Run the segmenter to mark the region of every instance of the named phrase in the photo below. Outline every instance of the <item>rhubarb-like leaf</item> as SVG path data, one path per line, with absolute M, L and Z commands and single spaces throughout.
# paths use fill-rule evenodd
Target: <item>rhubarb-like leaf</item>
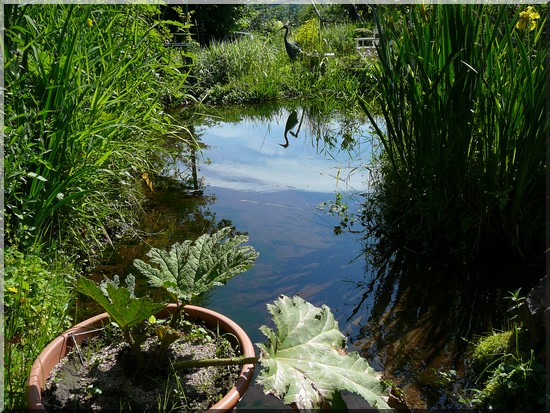
M 208 291 L 215 286 L 225 284 L 229 279 L 251 267 L 258 254 L 252 246 L 242 246 L 249 238 L 244 235 L 230 236 L 231 229 L 227 227 L 211 235 L 207 234 L 201 236 L 194 242 L 188 241 L 174 244 L 168 251 L 155 248 L 151 249 L 148 254 L 153 265 L 138 259 L 134 260 L 134 266 L 148 279 L 150 286 L 164 288 L 181 302 L 188 303 L 195 297 Z
M 133 276 L 129 275 L 126 280 L 127 287 L 120 286 L 118 276 L 115 276 L 113 280 L 107 280 L 98 285 L 93 281 L 83 277 L 79 278 L 76 285 L 77 290 L 93 299 L 103 307 L 108 313 L 110 317 L 123 331 L 127 331 L 145 320 L 165 307 L 163 303 L 155 303 L 148 297 L 138 297 L 134 296 L 133 292 L 135 284 L 135 280 Z
M 356 353 L 345 353 L 345 336 L 339 331 L 338 326 L 329 308 L 325 306 L 318 308 L 298 297 L 291 298 L 282 295 L 274 304 L 268 305 L 268 310 L 272 315 L 277 331 L 262 325 L 261 330 L 268 338 L 268 344 L 257 344 L 261 351 L 261 361 L 263 368 L 257 380 L 264 385 L 265 394 L 272 394 L 288 404 L 295 403 L 299 409 L 319 409 L 329 404 L 336 392 L 345 390 L 359 394 L 373 407 L 380 409 L 390 409 L 385 400 L 386 389 L 378 374 Z

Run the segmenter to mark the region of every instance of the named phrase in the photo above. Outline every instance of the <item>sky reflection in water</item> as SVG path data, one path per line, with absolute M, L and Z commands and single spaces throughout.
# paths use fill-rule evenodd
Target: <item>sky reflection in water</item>
M 284 143 L 285 122 L 288 112 L 284 112 L 269 123 L 262 121 L 243 121 L 239 124 L 227 123 L 218 124 L 204 131 L 203 142 L 211 147 L 206 152 L 206 156 L 213 161 L 211 165 L 202 165 L 201 170 L 208 186 L 255 192 L 274 192 L 290 188 L 299 191 L 331 194 L 335 191 L 352 190 L 365 190 L 365 176 L 354 168 L 370 160 L 371 144 L 366 140 L 370 137 L 366 125 L 357 131 L 357 136 L 364 136 L 357 145 L 351 155 L 345 151 L 331 150 L 309 130 L 304 130 L 303 124 L 297 139 L 288 133 L 289 145 L 286 149 L 279 144 Z M 329 133 L 339 126 L 334 123 L 326 123 L 325 128 Z
M 246 119 L 239 123 L 220 123 L 200 131 L 201 141 L 208 146 L 200 163 L 198 174 L 206 187 L 204 192 L 217 198 L 208 207 L 219 219 L 229 219 L 237 230 L 249 233 L 250 243 L 261 253 L 255 266 L 214 291 L 209 297 L 208 304 L 212 309 L 222 312 L 240 324 L 247 332 L 254 343 L 266 341 L 258 329 L 262 324 L 270 324 L 266 306 L 281 294 L 292 296 L 296 294 L 318 306 L 325 304 L 331 308 L 340 325 L 341 331 L 353 337 L 368 317 L 363 311 L 353 320 L 347 321 L 363 292 L 352 282 L 364 279 L 365 267 L 359 235 L 345 233 L 336 237 L 333 230 L 340 220 L 318 207 L 322 203 L 333 200 L 337 192 L 350 196 L 355 193 L 367 191 L 366 174 L 361 166 L 370 162 L 372 149 L 367 125 L 361 127 L 354 135 L 359 142 L 353 153 L 327 149 L 326 145 L 303 123 L 297 138 L 288 134 L 289 146 L 284 148 L 285 123 L 289 112 L 284 111 L 270 122 Z M 272 403 L 255 387 L 247 397 L 249 407 Z M 332 121 L 324 126 L 333 139 L 340 125 Z M 354 197 L 346 198 L 352 211 L 360 207 Z M 272 407 L 282 407 L 282 403 L 276 401 Z

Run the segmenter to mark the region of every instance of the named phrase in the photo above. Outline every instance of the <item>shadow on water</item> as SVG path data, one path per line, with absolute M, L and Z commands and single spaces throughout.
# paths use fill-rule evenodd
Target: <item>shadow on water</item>
M 511 280 L 520 274 L 526 279 L 540 277 L 541 268 L 533 267 L 527 275 L 525 262 L 512 262 L 506 257 L 486 257 L 484 261 L 468 265 L 458 256 L 447 253 L 419 253 L 402 248 L 383 259 L 380 248 L 368 248 L 367 253 L 373 264 L 370 280 L 356 285 L 365 292 L 351 313 L 353 317 L 366 310 L 369 315 L 368 321 L 353 339 L 355 346 L 361 348 L 364 356 L 404 393 L 408 405 L 415 408 L 437 408 L 446 409 L 465 408 L 459 401 L 460 391 L 472 386 L 466 373 L 465 357 L 470 350 L 468 346 L 480 335 L 492 330 L 505 327 L 507 320 L 506 298 L 513 288 Z M 450 371 L 454 372 L 450 382 L 443 379 Z

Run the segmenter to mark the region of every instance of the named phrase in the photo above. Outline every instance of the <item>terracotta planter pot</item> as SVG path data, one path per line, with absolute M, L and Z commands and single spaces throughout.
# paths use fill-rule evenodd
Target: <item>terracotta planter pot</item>
M 31 369 L 27 384 L 28 388 L 27 396 L 29 409 L 34 411 L 48 412 L 42 403 L 42 391 L 50 373 L 60 360 L 71 350 L 74 345 L 73 338 L 79 345 L 84 338 L 94 336 L 97 332 L 92 331 L 108 322 L 109 318 L 106 312 L 84 321 L 71 328 L 48 344 L 35 361 Z M 208 326 L 215 329 L 219 326 L 220 330 L 233 334 L 238 339 L 244 355 L 248 357 L 255 357 L 253 344 L 243 329 L 230 319 L 216 312 L 200 307 L 188 305 L 184 307 L 185 314 L 191 318 L 203 320 Z M 207 412 L 225 412 L 233 409 L 244 394 L 253 379 L 254 369 L 254 363 L 244 365 L 234 386 L 220 401 L 210 408 Z M 169 304 L 166 310 L 156 316 L 163 318 L 175 310 L 176 304 Z

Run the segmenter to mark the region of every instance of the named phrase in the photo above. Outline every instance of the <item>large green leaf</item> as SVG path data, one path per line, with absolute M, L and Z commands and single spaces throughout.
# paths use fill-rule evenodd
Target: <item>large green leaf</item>
M 164 288 L 184 303 L 190 302 L 192 298 L 208 291 L 215 286 L 225 284 L 229 279 L 251 267 L 258 254 L 252 246 L 241 246 L 244 242 L 248 241 L 248 237 L 244 235 L 230 236 L 231 229 L 227 227 L 211 235 L 205 233 L 194 242 L 188 241 L 174 244 L 169 251 L 153 248 L 147 254 L 155 267 L 138 259 L 134 260 L 134 265 L 141 273 L 147 277 L 150 285 L 154 287 Z
M 117 275 L 113 280 L 106 281 L 99 285 L 84 277 L 79 278 L 77 285 L 77 290 L 93 299 L 101 305 L 108 313 L 110 317 L 123 331 L 127 331 L 150 317 L 165 307 L 163 303 L 155 303 L 148 297 L 136 297 L 133 293 L 135 282 L 134 277 L 130 275 L 126 278 L 127 287 L 120 287 Z
M 345 353 L 345 336 L 338 330 L 338 325 L 328 307 L 318 308 L 298 297 L 291 298 L 282 295 L 274 304 L 268 305 L 268 309 L 272 316 L 277 328 L 277 332 L 265 326 L 261 327 L 262 332 L 268 337 L 268 344 L 258 344 L 261 351 L 261 363 L 264 368 L 257 380 L 264 385 L 264 391 L 281 399 L 287 404 L 295 403 L 299 409 L 318 409 L 330 402 L 337 392 L 345 390 L 359 394 L 374 407 L 381 409 L 390 409 L 386 402 L 386 387 L 377 374 L 358 353 Z

